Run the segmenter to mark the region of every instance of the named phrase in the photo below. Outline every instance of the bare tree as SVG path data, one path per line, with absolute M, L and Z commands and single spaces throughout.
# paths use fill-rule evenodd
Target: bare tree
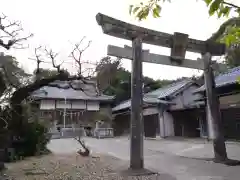
M 35 89 L 36 85 L 34 88 L 34 91 L 40 88 L 40 87 L 47 86 L 56 87 L 60 89 L 66 89 L 71 88 L 75 90 L 83 91 L 85 93 L 86 89 L 84 89 L 84 85 L 87 84 L 92 84 L 92 82 L 95 86 L 95 83 L 91 81 L 78 72 L 75 76 L 70 76 L 67 74 L 65 72 L 61 67 L 61 65 L 65 62 L 63 61 L 59 63 L 58 63 L 56 59 L 59 53 L 55 53 L 52 49 L 43 48 L 39 47 L 35 49 L 35 58 L 31 58 L 31 59 L 36 61 L 36 66 L 37 68 L 36 73 L 40 73 L 40 64 L 43 63 L 51 63 L 53 68 L 57 69 L 58 74 L 53 76 L 49 78 L 40 78 L 40 76 L 36 79 L 34 83 L 31 83 L 31 86 L 38 84 L 38 88 Z M 79 137 L 78 141 L 81 145 L 83 147 L 84 151 L 79 151 L 77 152 L 83 156 L 88 156 L 90 151 L 89 150 L 85 145 L 83 141 Z M 68 86 L 62 86 L 57 83 L 54 83 L 55 80 L 62 80 L 68 83 Z M 77 80 L 79 81 L 78 86 L 74 86 L 73 80 Z M 44 52 L 44 55 L 41 55 L 41 52 Z M 79 65 L 83 65 L 81 63 L 79 60 Z M 38 83 L 41 82 L 41 84 Z
M 51 61 L 53 67 L 57 69 L 56 70 L 60 73 L 62 72 L 61 67 L 61 65 L 65 62 L 63 61 L 59 64 L 56 63 L 56 58 L 58 55 L 58 53 L 56 53 L 51 49 L 49 49 L 45 48 L 46 55 Z
M 8 50 L 12 47 L 15 48 L 25 48 L 23 41 L 25 41 L 29 38 L 33 36 L 33 34 L 32 34 L 25 36 L 22 35 L 23 29 L 20 22 L 16 21 L 10 22 L 12 21 L 9 21 L 6 15 L 2 14 L 0 17 L 0 46 Z
M 78 43 L 74 44 L 74 48 L 71 53 L 70 56 L 71 57 L 73 58 L 78 67 L 78 74 L 81 75 L 83 74 L 83 64 L 89 63 L 88 64 L 91 62 L 85 62 L 82 60 L 82 56 L 84 52 L 88 49 L 91 43 L 91 41 L 88 41 L 87 45 L 84 47 L 82 47 L 82 44 L 84 40 L 86 37 L 84 36 Z
M 40 79 L 39 75 L 40 73 L 40 64 L 45 61 L 42 60 L 42 56 L 39 52 L 41 51 L 42 47 L 43 46 L 40 46 L 34 49 L 34 56 L 36 57 L 32 58 L 28 58 L 31 60 L 37 61 L 36 62 L 36 69 L 35 76 L 36 74 L 36 79 Z

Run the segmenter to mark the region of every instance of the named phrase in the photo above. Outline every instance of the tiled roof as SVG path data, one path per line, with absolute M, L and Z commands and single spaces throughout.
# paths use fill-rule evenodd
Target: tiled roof
M 131 101 L 129 100 L 125 100 L 127 101 L 124 101 L 119 104 L 113 108 L 112 107 L 112 111 L 116 111 L 128 108 L 131 106 Z
M 179 90 L 184 87 L 191 82 L 193 81 L 189 79 L 186 79 L 179 81 L 175 83 L 173 83 L 171 84 L 158 89 L 150 92 L 144 95 L 147 97 L 157 97 L 159 99 L 167 97 L 171 95 Z
M 32 92 L 32 96 L 36 98 L 51 99 L 69 99 L 88 100 L 97 100 L 102 101 L 107 100 L 111 100 L 114 98 L 111 96 L 101 95 L 97 95 L 94 85 L 88 84 L 81 84 L 81 88 L 85 91 L 77 90 L 72 89 L 74 88 L 67 87 L 70 85 L 66 82 L 61 81 L 61 82 L 58 81 L 51 84 L 57 84 L 61 87 L 64 87 L 62 88 L 47 86 L 45 86 L 41 88 L 33 93 Z M 72 86 L 76 87 L 80 85 L 78 83 L 74 83 L 73 82 Z
M 239 78 L 240 76 L 240 66 L 229 70 L 225 73 L 223 73 L 219 75 L 215 78 L 216 87 L 220 87 L 228 85 L 237 83 L 238 76 Z M 205 85 L 202 86 L 193 92 L 195 92 L 204 91 L 205 89 Z
M 188 79 L 184 79 L 184 80 L 174 83 L 171 84 L 158 89 L 145 94 L 143 98 L 144 103 L 157 104 L 159 103 L 166 104 L 170 103 L 171 104 L 170 102 L 162 100 L 162 98 L 164 98 L 170 96 L 175 93 L 179 90 L 186 86 L 187 84 L 192 83 L 192 80 Z M 123 102 L 119 104 L 112 109 L 112 111 L 116 111 L 125 109 L 130 107 L 131 105 L 131 99 L 128 100 Z

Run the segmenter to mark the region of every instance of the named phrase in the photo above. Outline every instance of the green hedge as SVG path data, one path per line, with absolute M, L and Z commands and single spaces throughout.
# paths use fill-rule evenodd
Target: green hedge
M 15 159 L 19 159 L 30 156 L 39 155 L 43 154 L 47 152 L 48 152 L 46 146 L 50 139 L 50 137 L 48 133 L 48 129 L 43 125 L 37 122 L 27 122 L 19 129 L 19 133 L 17 137 L 16 136 L 13 138 L 12 147 L 10 147 L 14 149 L 14 158 L 10 157 L 8 158 L 12 160 Z

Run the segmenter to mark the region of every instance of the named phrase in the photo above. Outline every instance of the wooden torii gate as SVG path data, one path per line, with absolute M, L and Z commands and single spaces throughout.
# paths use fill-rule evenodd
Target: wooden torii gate
M 208 121 L 209 127 L 213 133 L 210 136 L 213 142 L 215 157 L 215 161 L 226 161 L 227 157 L 225 143 L 223 135 L 219 106 L 219 101 L 215 91 L 215 83 L 213 73 L 214 65 L 221 69 L 225 67 L 221 64 L 216 64 L 211 61 L 211 56 L 220 56 L 225 54 L 225 45 L 223 44 L 210 41 L 204 41 L 188 38 L 188 34 L 174 33 L 173 35 L 144 28 L 121 21 L 100 13 L 96 15 L 97 23 L 102 27 L 103 33 L 116 37 L 132 41 L 132 47 L 124 47 L 126 48 L 108 45 L 108 55 L 130 59 L 132 60 L 131 93 L 131 120 L 130 165 L 130 169 L 135 170 L 144 169 L 143 154 L 143 121 L 142 106 L 143 102 L 142 91 L 142 62 L 146 62 L 160 64 L 204 70 L 205 82 L 207 98 Z M 150 44 L 164 47 L 171 48 L 171 57 L 150 53 L 147 51 L 142 49 L 142 43 Z M 201 53 L 203 59 L 193 60 L 185 59 L 186 50 L 197 53 Z

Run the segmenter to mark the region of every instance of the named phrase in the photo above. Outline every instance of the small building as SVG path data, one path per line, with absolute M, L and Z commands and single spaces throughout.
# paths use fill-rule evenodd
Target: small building
M 226 139 L 240 139 L 240 86 L 239 82 L 240 72 L 240 67 L 236 67 L 236 68 L 231 69 L 226 72 L 216 76 L 215 81 L 216 85 L 216 89 L 219 99 L 221 114 L 222 121 L 224 126 L 224 134 Z M 194 93 L 200 93 L 203 98 L 198 100 L 203 104 L 205 104 L 206 97 L 205 87 L 204 85 L 194 91 Z M 210 127 L 209 130 L 207 134 L 211 139 L 212 135 L 212 132 Z M 204 117 L 206 120 L 206 109 L 205 105 L 204 106 L 204 111 L 205 117 Z M 207 117 L 210 118 L 209 114 Z
M 97 120 L 103 120 L 103 114 L 105 115 L 105 119 L 111 120 L 112 115 L 111 108 L 111 104 L 113 100 L 113 96 L 108 96 L 98 93 L 96 87 L 95 83 L 91 81 L 86 82 L 78 81 L 56 81 L 34 92 L 31 96 L 34 100 L 32 104 L 32 109 L 37 115 L 39 117 L 46 122 L 50 122 L 51 125 L 56 124 L 63 127 L 73 127 L 71 126 L 94 128 Z M 106 126 L 111 126 L 111 122 L 108 122 Z
M 197 137 L 201 136 L 201 125 L 198 116 L 194 115 L 199 112 L 199 108 L 201 104 L 195 101 L 203 96 L 200 94 L 193 94 L 192 92 L 201 86 L 191 79 L 185 79 L 174 83 L 163 87 L 151 92 L 144 94 L 143 101 L 144 131 L 145 137 L 156 137 L 156 135 L 163 137 L 180 136 L 184 136 Z M 129 133 L 130 121 L 130 114 L 131 100 L 128 100 L 119 104 L 112 109 L 114 120 L 113 119 L 115 134 L 117 135 L 121 135 L 125 133 Z

